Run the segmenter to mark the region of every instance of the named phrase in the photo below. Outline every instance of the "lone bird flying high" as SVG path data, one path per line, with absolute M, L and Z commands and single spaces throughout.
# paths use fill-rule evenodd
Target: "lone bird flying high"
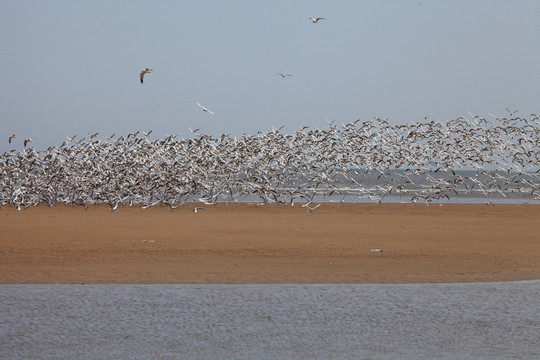
M 215 113 L 205 107 L 199 103 L 197 101 L 197 104 L 203 111 L 213 115 L 215 115 Z
M 147 66 L 145 69 L 141 70 L 140 77 L 140 81 L 142 85 L 143 83 L 144 75 L 148 73 L 149 74 L 153 72 L 153 70 L 148 68 Z
M 321 20 L 325 20 L 325 18 L 321 17 L 315 18 L 311 18 L 311 17 L 308 19 L 312 20 L 313 23 L 317 23 Z

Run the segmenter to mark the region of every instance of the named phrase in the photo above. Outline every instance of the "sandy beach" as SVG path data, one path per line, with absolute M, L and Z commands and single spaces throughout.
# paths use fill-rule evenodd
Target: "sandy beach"
M 207 206 L 195 214 L 186 204 L 174 210 L 164 207 L 155 207 L 144 210 L 139 207 L 120 207 L 112 213 L 106 205 L 87 208 L 71 206 L 38 206 L 19 211 L 11 207 L 0 207 L 0 284 L 28 283 L 404 283 L 505 281 L 540 279 L 540 206 L 534 205 L 380 204 L 323 204 L 311 213 L 298 204 L 294 206 L 241 204 L 219 204 Z

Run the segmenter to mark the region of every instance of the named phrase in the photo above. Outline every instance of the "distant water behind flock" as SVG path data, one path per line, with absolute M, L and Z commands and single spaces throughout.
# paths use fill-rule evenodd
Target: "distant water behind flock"
M 167 205 L 173 208 L 192 202 L 211 204 L 222 202 L 308 203 L 315 202 L 474 202 L 540 203 L 540 124 L 538 116 L 520 117 L 511 112 L 507 117 L 482 118 L 477 116 L 463 117 L 443 123 L 434 121 L 396 125 L 391 125 L 383 119 L 338 125 L 330 123 L 328 129 L 312 129 L 305 127 L 295 132 L 285 133 L 278 129 L 233 137 L 227 134 L 216 137 L 193 131 L 192 137 L 186 139 L 171 135 L 163 139 L 151 139 L 151 134 L 138 131 L 124 136 L 90 134 L 86 137 L 74 137 L 57 146 L 52 146 L 45 150 L 35 150 L 28 141 L 18 145 L 24 149 L 6 152 L 0 156 L 0 206 L 7 205 L 20 209 L 39 204 L 74 204 L 87 207 L 92 204 L 109 204 L 113 211 L 120 204 L 139 204 L 146 208 L 157 205 Z
M 540 280 L 499 283 L 389 285 L 385 284 L 322 285 L 0 285 L 0 359 L 302 359 L 540 359 Z

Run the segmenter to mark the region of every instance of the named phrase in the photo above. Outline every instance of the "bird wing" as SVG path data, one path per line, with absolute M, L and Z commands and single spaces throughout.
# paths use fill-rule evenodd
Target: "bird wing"
M 141 70 L 140 77 L 140 81 L 142 85 L 143 81 L 143 80 L 145 72 L 144 69 L 142 72 Z

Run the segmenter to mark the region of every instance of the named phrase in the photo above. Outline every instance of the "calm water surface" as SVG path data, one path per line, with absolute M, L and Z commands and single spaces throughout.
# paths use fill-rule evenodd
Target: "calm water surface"
M 391 285 L 360 284 L 356 285 L 0 285 L 0 359 L 540 359 L 540 280 L 534 281 L 499 283 Z

